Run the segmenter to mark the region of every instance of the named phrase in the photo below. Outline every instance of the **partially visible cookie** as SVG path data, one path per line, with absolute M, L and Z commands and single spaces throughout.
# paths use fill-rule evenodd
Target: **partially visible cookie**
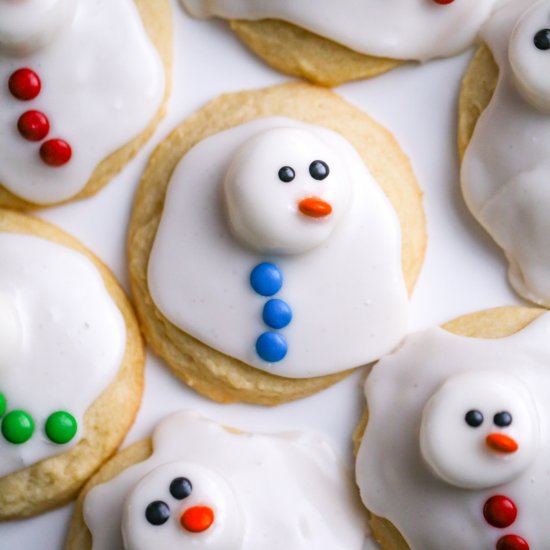
M 402 0 L 390 3 L 342 1 L 338 2 L 313 0 L 296 2 L 280 2 L 273 0 L 256 5 L 245 1 L 228 2 L 224 0 L 181 0 L 189 13 L 200 18 L 215 16 L 230 20 L 231 28 L 251 50 L 273 67 L 287 74 L 302 77 L 321 85 L 334 86 L 347 81 L 372 77 L 385 72 L 408 60 L 425 61 L 434 58 L 455 55 L 472 44 L 480 27 L 496 4 L 496 0 L 471 0 L 456 2 L 445 0 Z
M 92 548 L 99 550 L 148 550 L 156 545 L 174 549 L 192 547 L 214 550 L 248 548 L 303 550 L 328 547 L 338 550 L 362 550 L 365 539 L 366 519 L 351 478 L 331 446 L 320 436 L 298 432 L 266 435 L 247 433 L 223 427 L 192 412 L 179 412 L 165 419 L 156 427 L 152 438 L 135 444 L 114 457 L 88 483 L 79 497 L 66 541 L 65 550 L 88 550 Z
M 421 195 L 408 160 L 390 134 L 366 115 L 328 91 L 303 84 L 290 84 L 267 89 L 220 96 L 188 119 L 157 148 L 148 165 L 137 194 L 129 232 L 129 267 L 131 284 L 144 331 L 152 347 L 189 386 L 215 400 L 276 404 L 308 395 L 334 384 L 354 368 L 365 364 L 392 350 L 404 336 L 408 307 L 407 291 L 411 293 L 423 260 L 426 238 Z
M 3 2 L 0 8 L 0 207 L 29 209 L 73 201 L 93 195 L 109 182 L 139 150 L 152 134 L 165 112 L 170 90 L 172 34 L 171 10 L 168 0 L 115 0 L 105 3 L 98 0 L 24 0 L 16 2 Z
M 18 519 L 35 515 L 64 504 L 76 496 L 84 482 L 113 454 L 131 426 L 140 404 L 143 386 L 144 352 L 139 330 L 131 305 L 110 271 L 95 256 L 69 235 L 42 221 L 0 209 L 0 252 L 2 267 L 0 275 L 0 520 Z
M 442 326 L 409 336 L 397 352 L 379 362 L 368 376 L 365 388 L 368 412 L 357 436 L 360 446 L 357 458 L 356 475 L 364 503 L 371 513 L 370 527 L 383 549 L 442 548 L 457 550 L 464 548 L 496 549 L 540 547 L 550 536 L 539 505 L 547 493 L 546 458 L 550 445 L 550 434 L 545 422 L 549 412 L 546 388 L 550 378 L 548 340 L 550 333 L 550 315 L 540 308 L 504 307 L 466 315 Z

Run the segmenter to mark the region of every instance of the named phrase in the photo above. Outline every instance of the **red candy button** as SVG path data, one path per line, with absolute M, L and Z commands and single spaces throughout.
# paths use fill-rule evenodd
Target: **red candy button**
M 180 523 L 187 531 L 197 533 L 205 531 L 210 528 L 210 527 L 214 521 L 214 512 L 209 506 L 193 506 L 185 511 L 180 518 Z
M 16 98 L 23 101 L 31 100 L 35 98 L 39 95 L 41 88 L 41 83 L 40 79 L 36 73 L 30 69 L 26 68 L 23 68 L 16 71 L 10 76 L 8 84 L 11 94 Z
M 513 524 L 517 517 L 517 509 L 513 501 L 507 497 L 501 495 L 497 495 L 488 499 L 484 505 L 483 512 L 485 519 L 492 527 L 503 528 L 508 527 Z
M 61 139 L 50 139 L 42 144 L 40 148 L 40 156 L 45 164 L 54 167 L 59 167 L 67 163 L 71 158 L 72 154 L 72 150 L 69 144 L 65 141 Z
M 455 1 L 453 0 L 434 0 L 435 3 L 442 5 L 446 5 L 451 3 Z
M 46 137 L 49 131 L 50 127 L 49 121 L 45 114 L 39 111 L 32 110 L 24 113 L 18 120 L 18 129 L 21 135 L 26 139 L 33 142 L 40 141 Z
M 522 538 L 516 535 L 506 535 L 499 540 L 497 544 L 497 550 L 529 550 L 529 546 L 527 542 Z

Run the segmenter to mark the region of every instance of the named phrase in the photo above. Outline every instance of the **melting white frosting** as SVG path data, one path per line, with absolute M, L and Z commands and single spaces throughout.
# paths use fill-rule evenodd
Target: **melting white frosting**
M 401 244 L 399 223 L 395 212 L 355 149 L 341 136 L 327 129 L 284 118 L 264 118 L 245 124 L 205 139 L 184 156 L 174 171 L 167 192 L 162 217 L 150 256 L 148 275 L 149 290 L 157 307 L 175 325 L 211 347 L 260 369 L 291 378 L 312 377 L 363 365 L 391 351 L 403 337 L 407 326 L 408 300 L 400 262 Z M 289 246 L 295 231 L 298 250 L 316 240 L 318 245 L 303 254 L 262 254 L 233 238 L 224 203 L 224 179 L 241 145 L 267 131 L 269 147 L 256 148 L 251 162 L 256 170 L 246 172 L 247 197 L 240 198 L 241 209 L 273 209 L 265 215 L 272 233 Z M 283 273 L 283 287 L 274 297 L 286 301 L 293 311 L 293 321 L 281 331 L 288 341 L 288 355 L 281 361 L 273 364 L 263 361 L 256 352 L 255 343 L 260 334 L 268 330 L 262 319 L 262 310 L 267 299 L 255 293 L 249 282 L 249 275 L 256 264 L 273 261 Z M 334 203 L 334 220 L 309 219 L 297 211 L 297 202 L 315 192 Z M 333 171 L 326 180 L 318 181 L 309 176 L 309 165 L 316 160 L 324 160 Z M 278 170 L 286 166 L 294 167 L 296 178 L 287 184 L 278 179 Z M 354 197 L 347 210 L 347 195 Z M 262 196 L 272 197 L 262 205 Z M 326 223 L 335 227 L 326 233 Z
M 434 58 L 454 55 L 470 46 L 475 40 L 477 32 L 492 10 L 501 0 L 458 0 L 444 6 L 432 0 L 318 0 L 261 0 L 252 2 L 248 0 L 180 0 L 186 9 L 195 17 L 203 18 L 217 16 L 229 19 L 244 19 L 255 20 L 273 18 L 287 21 L 346 46 L 358 52 L 375 56 L 424 61 Z
M 547 214 L 550 201 L 550 189 L 547 182 L 550 177 L 550 163 L 547 156 L 550 146 L 550 115 L 538 108 L 548 106 L 550 50 L 542 51 L 535 47 L 533 40 L 538 31 L 550 27 L 550 1 L 517 0 L 502 7 L 487 24 L 482 33 L 483 38 L 490 48 L 499 67 L 498 83 L 493 97 L 477 123 L 473 137 L 466 152 L 462 168 L 462 187 L 465 199 L 472 213 L 504 250 L 510 264 L 509 278 L 516 291 L 531 301 L 550 306 L 550 219 Z
M 0 0 L 0 182 L 15 195 L 38 204 L 46 204 L 71 198 L 83 189 L 96 166 L 105 158 L 142 132 L 151 121 L 161 104 L 164 95 L 165 81 L 161 60 L 147 35 L 133 0 Z M 50 120 L 50 132 L 46 139 L 62 138 L 72 146 L 72 159 L 65 166 L 53 168 L 43 163 L 39 155 L 40 143 L 27 142 L 17 131 L 17 121 L 20 115 L 30 109 L 44 112 Z M 38 97 L 30 101 L 19 101 L 11 95 L 7 85 L 10 75 L 22 67 L 32 68 L 41 79 L 42 89 Z M 12 56 L 13 48 L 26 54 Z M 72 16 L 73 2 L 77 13 Z M 26 20 L 24 28 L 20 19 Z
M 140 540 L 147 540 L 152 531 L 156 531 L 155 548 L 166 550 L 211 549 L 220 548 L 217 533 L 228 533 L 231 543 L 224 546 L 233 550 L 309 550 L 313 548 L 330 548 L 336 550 L 362 550 L 365 537 L 366 521 L 351 480 L 341 462 L 329 444 L 319 436 L 302 433 L 268 435 L 231 433 L 215 423 L 190 412 L 181 412 L 168 417 L 156 427 L 153 437 L 154 454 L 145 461 L 128 468 L 112 480 L 91 490 L 84 502 L 84 518 L 93 538 L 93 550 L 134 550 L 142 548 Z M 213 529 L 191 535 L 178 526 L 181 510 L 199 503 L 217 508 Z M 154 527 L 147 522 L 143 506 L 149 498 L 166 502 L 170 506 L 171 516 L 164 525 Z M 194 486 L 189 502 L 175 500 L 168 490 L 172 477 L 187 477 Z M 243 522 L 243 537 L 240 544 L 238 535 L 230 521 Z M 126 531 L 125 546 L 120 532 L 124 515 L 127 528 L 131 521 L 131 534 Z M 136 489 L 141 493 L 138 501 L 134 497 Z
M 2 268 L 0 272 L 0 324 L 13 328 L 0 337 L 10 351 L 4 362 L 0 363 L 0 391 L 7 400 L 7 411 L 22 410 L 30 414 L 36 423 L 33 437 L 25 443 L 17 445 L 8 442 L 0 434 L 0 476 L 5 475 L 65 450 L 80 440 L 84 413 L 114 378 L 120 367 L 125 347 L 126 331 L 122 315 L 110 296 L 98 271 L 91 261 L 79 253 L 66 247 L 38 237 L 0 232 L 0 255 Z M 50 442 L 44 432 L 44 424 L 51 413 L 61 410 L 67 411 L 75 417 L 80 428 L 71 442 L 65 445 L 57 445 Z
M 370 511 L 391 521 L 401 533 L 411 548 L 462 550 L 466 548 L 494 549 L 502 535 L 515 534 L 524 538 L 532 548 L 545 548 L 550 538 L 550 529 L 547 519 L 547 502 L 550 485 L 548 474 L 548 457 L 550 453 L 550 406 L 547 390 L 550 384 L 550 314 L 546 313 L 517 334 L 501 339 L 480 339 L 457 336 L 440 329 L 432 329 L 409 336 L 398 351 L 380 361 L 369 376 L 365 388 L 370 419 L 357 457 L 356 474 L 363 501 Z M 505 530 L 491 527 L 483 517 L 484 503 L 494 495 L 503 495 L 513 500 L 518 508 L 517 520 Z M 512 438 L 519 446 L 517 452 L 505 453 L 494 451 L 486 444 L 487 437 L 495 433 Z M 483 414 L 483 423 L 477 427 L 466 425 L 465 416 L 472 409 Z M 508 426 L 496 425 L 494 415 L 503 412 L 510 412 L 513 422 Z M 425 431 L 435 453 L 426 453 L 419 435 Z

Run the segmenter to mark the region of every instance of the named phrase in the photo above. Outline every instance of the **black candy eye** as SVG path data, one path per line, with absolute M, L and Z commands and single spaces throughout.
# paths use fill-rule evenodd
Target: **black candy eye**
M 494 420 L 494 424 L 500 427 L 506 427 L 511 425 L 512 423 L 512 416 L 509 412 L 505 411 L 503 411 L 494 415 L 493 422 Z
M 174 498 L 178 500 L 182 500 L 188 497 L 192 492 L 192 484 L 187 478 L 183 477 L 178 477 L 173 480 L 170 485 L 169 489 L 171 494 Z
M 326 178 L 329 174 L 329 169 L 328 165 L 324 162 L 319 160 L 315 160 L 310 164 L 309 168 L 309 172 L 312 178 L 318 180 L 322 180 Z
M 480 426 L 483 422 L 484 418 L 482 413 L 478 410 L 471 410 L 466 413 L 465 418 L 466 423 L 471 427 L 476 428 Z
M 294 169 L 288 166 L 284 166 L 279 170 L 278 175 L 279 179 L 284 182 L 287 183 L 292 181 L 295 177 L 295 173 Z
M 533 41 L 537 49 L 545 51 L 550 49 L 550 29 L 543 29 L 538 31 L 535 35 Z
M 168 521 L 170 514 L 170 508 L 165 502 L 161 501 L 154 501 L 148 505 L 145 511 L 146 520 L 153 525 L 158 526 L 162 525 Z

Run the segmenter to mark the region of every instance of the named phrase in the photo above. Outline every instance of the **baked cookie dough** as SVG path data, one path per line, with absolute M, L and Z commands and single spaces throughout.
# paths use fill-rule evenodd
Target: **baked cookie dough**
M 112 179 L 147 141 L 164 115 L 170 90 L 172 35 L 171 9 L 168 0 L 48 0 L 21 0 L 0 3 L 0 207 L 27 209 L 54 205 L 88 197 L 96 193 Z
M 7 210 L 0 210 L 0 252 L 2 268 L 0 272 L 0 520 L 18 519 L 35 515 L 62 505 L 74 498 L 86 480 L 114 453 L 132 424 L 141 400 L 143 385 L 144 352 L 138 325 L 126 296 L 106 266 L 76 240 L 60 230 L 42 221 Z
M 550 59 L 550 32 L 548 23 L 550 1 L 519 0 L 507 4 L 495 12 L 482 31 L 483 43 L 472 62 L 464 79 L 459 106 L 459 148 L 462 159 L 462 189 L 466 203 L 473 215 L 503 250 L 509 263 L 509 280 L 515 291 L 525 299 L 550 308 L 550 224 L 547 214 L 550 198 L 546 182 L 550 174 L 548 151 L 550 144 L 550 81 L 545 67 Z
M 184 382 L 201 393 L 220 402 L 241 401 L 272 405 L 309 395 L 340 381 L 352 369 L 377 359 L 397 346 L 405 332 L 408 301 L 424 257 L 426 238 L 422 197 L 408 160 L 389 132 L 363 113 L 329 91 L 304 84 L 291 84 L 260 90 L 225 95 L 215 99 L 178 127 L 153 153 L 138 190 L 129 230 L 129 274 L 137 309 L 149 344 Z
M 383 549 L 400 550 L 431 548 L 493 550 L 543 548 L 550 536 L 544 504 L 548 494 L 547 458 L 550 447 L 547 386 L 550 381 L 550 351 L 547 344 L 550 333 L 550 314 L 540 308 L 504 307 L 466 315 L 445 325 L 411 335 L 397 352 L 379 362 L 368 376 L 365 388 L 368 409 L 358 437 L 361 442 L 357 458 L 356 475 L 363 501 L 371 513 L 370 528 Z
M 89 550 L 93 547 L 97 550 L 146 550 L 158 548 L 219 550 L 223 549 L 306 550 L 329 547 L 335 550 L 362 550 L 365 540 L 366 518 L 351 477 L 328 442 L 320 436 L 298 432 L 268 435 L 245 433 L 223 427 L 192 412 L 179 412 L 165 419 L 156 427 L 153 437 L 135 444 L 115 456 L 88 483 L 79 497 L 64 550 Z
M 455 55 L 472 44 L 480 27 L 488 16 L 498 0 L 399 0 L 391 2 L 344 0 L 338 1 L 302 0 L 298 2 L 282 2 L 274 0 L 252 3 L 245 0 L 180 0 L 188 12 L 197 18 L 220 17 L 230 20 L 231 28 L 251 50 L 273 67 L 287 74 L 302 77 L 320 85 L 333 86 L 352 80 L 372 77 L 385 72 L 408 60 L 425 61 L 434 58 Z

